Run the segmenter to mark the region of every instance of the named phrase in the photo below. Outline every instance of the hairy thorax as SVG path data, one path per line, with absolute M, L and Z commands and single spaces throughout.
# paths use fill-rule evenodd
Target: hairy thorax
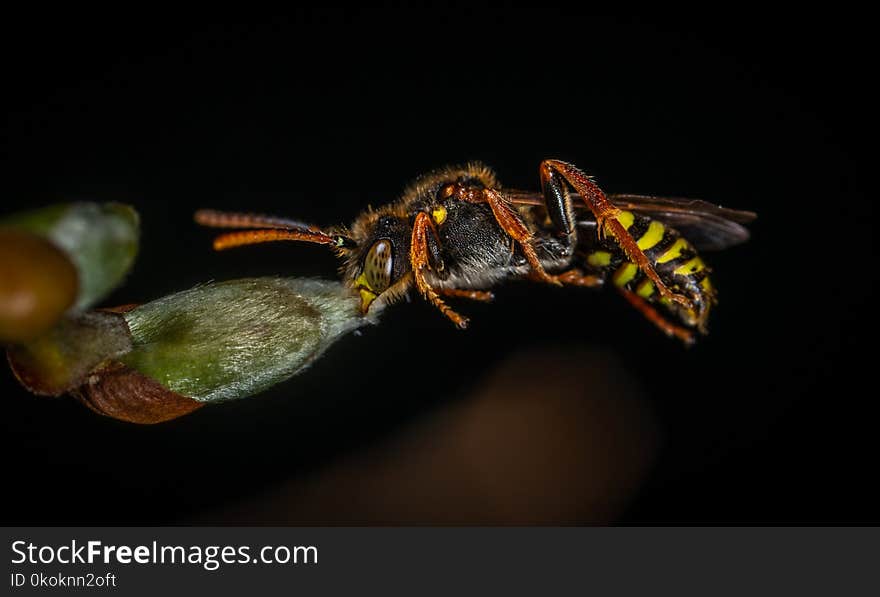
M 443 266 L 443 270 L 427 272 L 432 284 L 440 288 L 457 288 L 480 289 L 489 287 L 503 280 L 527 276 L 531 269 L 521 248 L 499 226 L 488 205 L 459 202 L 449 205 L 449 216 L 444 224 L 438 228 Z M 534 231 L 540 235 L 535 237 L 535 246 L 544 267 L 549 271 L 559 271 L 568 267 L 572 260 L 572 252 L 550 235 L 538 230 Z

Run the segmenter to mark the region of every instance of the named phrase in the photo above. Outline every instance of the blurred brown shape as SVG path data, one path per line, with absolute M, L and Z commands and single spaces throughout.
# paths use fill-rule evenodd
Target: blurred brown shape
M 659 436 L 654 416 L 624 364 L 607 351 L 551 349 L 510 356 L 465 397 L 370 451 L 353 455 L 306 481 L 289 482 L 273 494 L 242 504 L 210 518 L 205 522 L 288 524 L 438 524 L 442 525 L 573 524 L 604 524 L 614 521 L 637 491 L 654 458 Z
M 120 363 L 114 362 L 94 372 L 83 385 L 71 392 L 81 402 L 96 412 L 116 419 L 139 424 L 153 424 L 168 421 L 189 413 L 203 406 L 204 404 L 171 391 L 152 379 Z
M 78 288 L 78 275 L 75 267 L 65 254 L 50 242 L 35 235 L 17 231 L 0 229 L 0 342 L 18 342 L 35 338 L 49 329 L 76 300 Z

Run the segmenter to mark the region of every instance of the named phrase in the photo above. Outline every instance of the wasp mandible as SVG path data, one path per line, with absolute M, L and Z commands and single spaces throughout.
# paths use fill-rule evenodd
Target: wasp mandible
M 666 334 L 691 345 L 697 332 L 706 335 L 709 312 L 718 297 L 709 277 L 710 269 L 698 254 L 697 249 L 721 249 L 746 241 L 750 235 L 743 225 L 757 217 L 751 212 L 726 209 L 698 200 L 604 193 L 592 178 L 571 163 L 547 159 L 540 164 L 541 192 L 502 189 L 493 171 L 483 163 L 449 166 L 421 176 L 408 186 L 397 201 L 359 214 L 350 227 L 323 229 L 293 220 L 259 215 L 199 210 L 194 217 L 198 223 L 210 227 L 247 229 L 223 234 L 214 240 L 215 250 L 273 241 L 302 241 L 327 245 L 342 259 L 345 282 L 360 295 L 362 312 L 400 299 L 413 287 L 459 328 L 466 328 L 469 320 L 451 308 L 444 299 L 452 297 L 484 301 L 493 300 L 491 289 L 503 280 L 524 279 L 555 285 L 597 287 L 610 283 L 639 311 Z

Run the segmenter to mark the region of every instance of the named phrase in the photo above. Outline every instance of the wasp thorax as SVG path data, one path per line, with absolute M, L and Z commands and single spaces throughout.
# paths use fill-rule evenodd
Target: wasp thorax
M 364 280 L 369 289 L 376 293 L 380 293 L 387 289 L 390 285 L 393 265 L 392 246 L 390 240 L 380 240 L 372 245 L 365 258 L 363 273 Z

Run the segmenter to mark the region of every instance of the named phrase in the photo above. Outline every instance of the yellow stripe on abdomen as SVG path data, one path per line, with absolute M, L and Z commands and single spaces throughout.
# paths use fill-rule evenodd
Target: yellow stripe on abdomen
M 612 280 L 615 285 L 619 287 L 623 287 L 633 279 L 638 271 L 638 266 L 634 263 L 628 262 L 623 264 L 617 269 L 613 275 Z
M 646 231 L 637 241 L 638 248 L 644 251 L 649 250 L 662 240 L 665 230 L 665 226 L 658 221 L 652 219 Z
M 653 295 L 655 291 L 655 287 L 653 283 L 650 279 L 646 278 L 636 286 L 636 291 L 637 295 L 643 298 L 648 298 Z
M 590 253 L 587 257 L 587 263 L 594 267 L 605 267 L 609 265 L 611 261 L 612 256 L 610 252 L 606 251 L 597 251 Z
M 673 245 L 658 258 L 656 262 L 658 264 L 669 262 L 680 257 L 683 251 L 689 247 L 689 243 L 683 238 L 678 238 Z
M 687 276 L 698 272 L 706 268 L 705 264 L 700 257 L 694 257 L 677 268 L 673 272 L 674 275 L 680 275 Z

